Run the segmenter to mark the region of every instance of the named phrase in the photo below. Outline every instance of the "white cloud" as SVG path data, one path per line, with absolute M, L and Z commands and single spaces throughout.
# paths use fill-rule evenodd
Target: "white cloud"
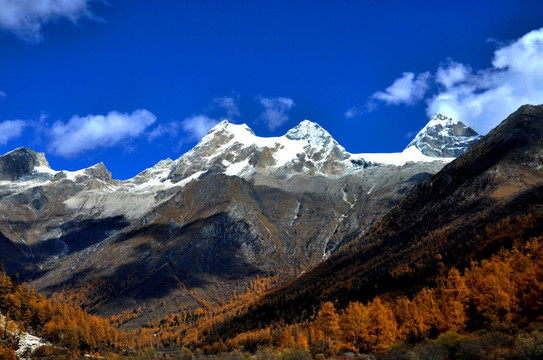
M 259 97 L 257 98 L 264 107 L 264 111 L 259 118 L 266 123 L 268 128 L 271 130 L 273 130 L 288 120 L 288 112 L 294 105 L 293 99 L 282 97 L 275 98 L 263 97 Z
M 360 108 L 356 107 L 351 107 L 344 113 L 344 117 L 347 119 L 351 119 L 360 116 L 363 112 Z
M 449 88 L 462 82 L 468 79 L 468 78 L 471 73 L 471 69 L 469 66 L 451 61 L 444 67 L 443 66 L 439 67 L 436 73 L 435 78 L 437 83 L 441 84 L 447 88 Z
M 154 140 L 159 137 L 166 135 L 173 137 L 177 137 L 182 130 L 186 135 L 181 137 L 180 143 L 194 141 L 198 141 L 209 132 L 209 130 L 221 121 L 225 119 L 230 120 L 234 117 L 240 115 L 237 98 L 225 96 L 213 99 L 212 104 L 202 110 L 203 114 L 199 114 L 186 118 L 182 121 L 172 121 L 168 123 L 158 125 L 149 133 L 148 137 L 150 141 Z
M 387 104 L 397 105 L 402 103 L 410 105 L 415 103 L 423 98 L 429 86 L 428 84 L 430 77 L 430 72 L 419 74 L 416 78 L 414 73 L 410 72 L 404 72 L 401 78 L 395 80 L 392 85 L 385 89 L 385 91 L 380 91 L 373 94 L 371 98 L 377 100 L 383 101 Z
M 44 24 L 63 18 L 68 19 L 75 24 L 82 17 L 93 18 L 92 14 L 89 9 L 89 3 L 97 0 L 0 0 L 0 28 L 10 31 L 27 41 L 34 42 L 41 40 L 41 29 Z
M 16 138 L 20 136 L 23 130 L 27 125 L 26 121 L 20 120 L 7 120 L 0 123 L 0 145 L 5 145 L 10 140 Z
M 220 97 L 214 99 L 214 103 L 216 103 L 218 107 L 219 107 L 225 110 L 226 112 L 227 117 L 230 118 L 236 116 L 240 116 L 240 113 L 238 105 L 236 99 L 233 97 Z
M 219 123 L 219 120 L 211 118 L 205 115 L 197 115 L 192 117 L 184 119 L 181 124 L 182 129 L 188 134 L 188 140 L 199 140 L 207 134 L 211 128 Z
M 88 115 L 84 117 L 74 116 L 66 123 L 58 121 L 53 124 L 51 130 L 51 135 L 52 139 L 49 146 L 51 151 L 58 155 L 66 157 L 70 157 L 85 151 L 91 150 L 102 147 L 112 147 L 124 141 L 138 137 L 151 125 L 156 121 L 156 116 L 150 112 L 144 109 L 133 111 L 131 114 L 112 111 L 105 115 Z
M 164 135 L 168 135 L 172 137 L 178 136 L 177 135 L 179 131 L 180 125 L 180 123 L 178 122 L 173 121 L 165 124 L 160 124 L 156 127 L 149 133 L 148 138 L 150 141 L 155 140 L 155 139 Z
M 430 116 L 438 112 L 454 117 L 470 126 L 482 134 L 486 133 L 497 125 L 520 106 L 526 104 L 543 104 L 543 27 L 524 35 L 519 39 L 500 48 L 495 51 L 492 66 L 474 73 L 468 66 L 454 63 L 445 68 L 439 68 L 437 74 L 453 74 L 457 69 L 462 68 L 461 81 L 441 81 L 444 88 L 428 100 L 427 114 Z M 455 77 L 444 76 L 450 80 Z

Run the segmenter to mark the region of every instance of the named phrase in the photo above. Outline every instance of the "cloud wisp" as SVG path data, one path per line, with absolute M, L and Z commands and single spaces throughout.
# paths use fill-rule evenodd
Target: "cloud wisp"
M 264 122 L 267 126 L 269 130 L 273 130 L 278 127 L 284 123 L 288 120 L 288 113 L 293 106 L 295 105 L 293 100 L 289 98 L 283 97 L 278 97 L 274 98 L 268 97 L 257 97 L 257 99 L 264 108 L 264 112 L 260 115 L 259 119 Z
M 543 28 L 529 32 L 515 41 L 496 50 L 492 61 L 492 67 L 474 72 L 466 65 L 455 63 L 446 64 L 437 70 L 437 74 L 447 74 L 439 77 L 442 89 L 428 100 L 427 114 L 430 116 L 438 111 L 454 117 L 466 123 L 481 133 L 486 133 L 497 125 L 511 113 L 523 104 L 543 104 Z
M 351 107 L 344 113 L 344 117 L 347 119 L 351 119 L 359 116 L 363 114 L 364 112 L 365 111 L 358 107 Z
M 210 129 L 216 125 L 221 121 L 225 119 L 232 121 L 232 118 L 240 116 L 240 112 L 237 98 L 225 96 L 226 97 L 218 97 L 213 100 L 211 105 L 203 109 L 202 113 L 187 117 L 181 121 L 174 121 L 156 126 L 149 134 L 149 140 L 153 141 L 157 138 L 166 135 L 173 137 L 179 136 L 180 131 L 184 133 L 179 143 L 199 140 L 208 133 Z
M 373 94 L 370 101 L 381 101 L 388 105 L 413 104 L 424 99 L 427 104 L 426 112 L 429 117 L 439 112 L 460 120 L 483 135 L 495 127 L 511 113 L 524 104 L 543 104 L 543 28 L 529 32 L 518 39 L 507 44 L 502 44 L 495 50 L 491 67 L 475 71 L 468 65 L 448 60 L 436 70 L 434 76 L 427 72 L 416 76 L 409 72 L 405 73 L 384 91 L 380 91 Z M 430 95 L 425 95 L 432 81 L 434 90 Z M 344 117 L 354 117 L 355 113 L 347 111 Z
M 139 109 L 131 113 L 121 113 L 113 110 L 106 115 L 88 115 L 84 117 L 74 116 L 66 123 L 59 121 L 55 122 L 50 129 L 51 141 L 49 145 L 50 150 L 57 155 L 65 157 L 72 157 L 83 152 L 100 148 L 113 147 L 125 141 L 138 137 L 143 134 L 146 129 L 156 121 L 156 116 L 147 110 L 143 109 Z
M 451 60 L 449 60 L 445 66 L 440 66 L 437 71 L 435 77 L 435 81 L 443 86 L 448 89 L 454 86 L 467 80 L 470 75 L 471 75 L 472 71 L 470 67 L 460 63 L 457 63 Z
M 181 123 L 181 127 L 187 135 L 187 141 L 199 140 L 207 134 L 211 128 L 212 128 L 220 122 L 220 120 L 211 118 L 206 115 L 201 114 L 184 119 Z
M 238 104 L 236 98 L 232 97 L 217 97 L 219 98 L 215 98 L 213 102 L 220 108 L 224 110 L 226 112 L 226 116 L 229 118 L 236 117 L 240 116 L 240 112 Z
M 7 95 L 4 91 L 0 91 L 0 98 L 5 98 Z
M 371 98 L 377 100 L 384 102 L 387 104 L 395 105 L 404 104 L 411 105 L 421 100 L 424 96 L 429 87 L 430 72 L 426 72 L 418 75 L 415 78 L 415 74 L 411 72 L 404 72 L 401 78 L 396 79 L 393 84 L 386 88 L 385 91 L 379 91 L 373 94 Z
M 22 120 L 7 120 L 0 123 L 0 145 L 6 145 L 10 140 L 20 137 L 25 127 L 28 125 L 26 121 Z
M 76 24 L 80 18 L 94 18 L 89 8 L 89 4 L 98 0 L 0 0 L 0 28 L 11 32 L 28 42 L 39 42 L 42 38 L 42 26 L 47 23 L 61 19 L 67 19 Z

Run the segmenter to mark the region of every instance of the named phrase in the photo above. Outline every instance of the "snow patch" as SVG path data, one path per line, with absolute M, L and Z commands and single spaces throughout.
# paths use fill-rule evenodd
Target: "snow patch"
M 173 185 L 175 185 L 183 187 L 192 181 L 197 180 L 200 176 L 206 172 L 207 171 L 200 171 L 184 179 L 183 180 L 176 184 Z
M 19 337 L 19 344 L 18 342 L 19 348 L 15 352 L 18 357 L 23 357 L 24 354 L 30 354 L 38 348 L 44 346 L 51 345 L 43 339 L 39 337 L 31 335 L 27 333 L 25 333 Z
M 17 330 L 17 333 L 9 332 L 18 339 L 18 348 L 15 352 L 18 358 L 24 358 L 24 354 L 30 354 L 38 348 L 42 346 L 50 345 L 50 343 L 39 337 Z M 4 316 L 0 313 L 0 325 L 3 328 L 7 328 L 6 320 Z M 12 327 L 16 330 L 17 325 Z M 9 322 L 14 324 L 13 320 Z
M 403 151 L 398 153 L 372 153 L 354 154 L 351 158 L 355 160 L 358 159 L 362 159 L 370 162 L 374 164 L 380 164 L 402 166 L 410 162 L 426 162 L 441 161 L 447 163 L 455 159 L 453 158 L 438 158 L 426 156 L 418 149 L 414 146 L 410 146 Z
M 352 209 L 354 207 L 354 203 L 351 203 L 348 199 L 348 194 L 346 190 L 344 189 L 346 188 L 342 188 L 342 192 L 343 196 L 342 197 L 345 202 L 349 204 Z

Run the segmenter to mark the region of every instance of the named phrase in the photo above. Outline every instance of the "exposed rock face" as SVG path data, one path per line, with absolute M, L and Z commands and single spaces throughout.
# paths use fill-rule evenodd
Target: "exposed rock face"
M 461 155 L 481 137 L 473 130 L 462 123 L 444 115 L 438 113 L 432 117 L 429 123 L 420 131 L 412 142 L 407 147 L 413 146 L 420 150 L 425 155 L 433 157 L 457 157 Z
M 107 183 L 111 183 L 112 179 L 111 171 L 110 173 L 102 162 L 84 170 L 84 173 L 90 177 L 103 181 Z
M 26 149 L 18 149 L 3 156 L 6 167 L 4 182 L 0 181 L 0 242 L 1 257 L 9 271 L 17 271 L 41 291 L 54 291 L 65 286 L 82 286 L 81 291 L 92 291 L 95 295 L 86 304 L 104 315 L 119 312 L 141 304 L 152 305 L 166 298 L 167 305 L 161 311 L 175 311 L 180 304 L 190 307 L 200 306 L 191 289 L 208 302 L 227 297 L 243 283 L 257 276 L 279 275 L 282 280 L 291 279 L 333 254 L 341 245 L 364 232 L 374 221 L 405 197 L 414 186 L 437 172 L 451 160 L 427 156 L 414 147 L 398 154 L 350 154 L 317 124 L 305 120 L 282 137 L 259 138 L 245 125 L 235 125 L 224 121 L 215 127 L 191 150 L 176 160 L 164 160 L 127 181 L 114 181 L 103 163 L 75 172 L 51 170 L 43 156 Z M 150 312 L 143 316 L 157 315 Z
M 362 235 L 332 255 L 328 260 L 285 285 L 273 289 L 255 305 L 234 319 L 229 319 L 229 329 L 243 328 L 244 332 L 269 327 L 281 318 L 301 320 L 300 309 L 316 308 L 324 301 L 336 301 L 346 304 L 350 301 L 368 301 L 376 296 L 384 294 L 412 293 L 440 275 L 445 268 L 467 268 L 473 260 L 485 259 L 502 249 L 516 248 L 523 241 L 531 241 L 542 234 L 543 224 L 543 106 L 524 105 L 456 159 L 430 178 L 417 185 L 398 205 L 393 207 Z M 224 339 L 237 336 L 235 332 L 217 334 Z M 276 311 L 270 314 L 265 311 L 273 306 Z
M 0 156 L 0 180 L 16 180 L 25 175 L 29 175 L 35 167 L 39 166 L 46 167 L 50 167 L 43 153 L 37 153 L 31 150 L 24 148 L 18 148 L 10 152 Z
M 332 138 L 330 134 L 317 124 L 305 120 L 282 137 L 266 138 L 257 137 L 251 129 L 244 124 L 240 125 L 232 124 L 225 120 L 211 130 L 196 147 L 176 161 L 168 178 L 176 182 L 200 172 L 209 170 L 242 177 L 248 179 L 256 174 L 271 175 L 279 178 L 298 174 L 319 175 L 344 175 L 360 166 L 364 163 L 354 165 L 346 160 L 352 156 Z

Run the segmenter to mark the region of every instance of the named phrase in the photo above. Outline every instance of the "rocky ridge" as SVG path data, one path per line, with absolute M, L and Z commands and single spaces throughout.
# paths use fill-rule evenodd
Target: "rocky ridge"
M 407 148 L 413 147 L 421 151 L 424 155 L 432 157 L 451 157 L 455 158 L 461 155 L 472 145 L 477 141 L 480 137 L 474 130 L 466 126 L 461 122 L 453 119 L 442 114 L 438 113 L 431 118 L 429 123 L 424 127 L 410 143 Z
M 425 156 L 418 148 L 411 146 L 399 154 L 350 154 L 317 124 L 305 120 L 281 137 L 269 138 L 257 137 L 249 127 L 224 121 L 212 129 L 194 148 L 176 160 L 166 159 L 126 181 L 113 180 L 103 163 L 75 172 L 50 170 L 44 155 L 21 148 L 0 157 L 2 176 L 0 183 L 0 253 L 8 271 L 18 272 L 40 290 L 48 292 L 77 284 L 87 290 L 93 283 L 95 296 L 86 305 L 100 313 L 111 314 L 125 310 L 138 303 L 152 304 L 165 297 L 168 304 L 162 311 L 172 311 L 179 303 L 189 307 L 199 306 L 192 291 L 208 301 L 229 296 L 241 283 L 257 276 L 279 275 L 283 281 L 297 276 L 333 253 L 346 241 L 359 235 L 378 218 L 405 197 L 414 186 L 438 171 L 453 158 Z
M 491 256 L 508 251 L 512 254 L 520 253 L 521 243 L 529 246 L 542 235 L 543 225 L 543 106 L 524 105 L 457 158 L 432 177 L 419 183 L 398 205 L 393 207 L 363 234 L 332 255 L 325 261 L 293 280 L 266 293 L 256 304 L 232 319 L 228 319 L 228 326 L 223 328 L 229 330 L 213 335 L 221 339 L 233 338 L 244 332 L 248 333 L 286 322 L 300 323 L 315 315 L 318 308 L 328 300 L 342 308 L 351 301 L 368 302 L 377 296 L 386 299 L 402 296 L 410 297 L 420 291 L 425 291 L 435 283 L 453 281 L 444 279 L 445 268 L 467 269 L 474 264 L 483 263 Z M 487 312 L 474 309 L 476 315 L 486 318 Z M 517 270 L 505 265 L 506 271 L 516 274 Z M 482 322 L 477 322 L 474 328 L 479 330 Z M 538 316 L 526 315 L 532 320 Z M 494 284 L 488 288 L 496 289 Z

